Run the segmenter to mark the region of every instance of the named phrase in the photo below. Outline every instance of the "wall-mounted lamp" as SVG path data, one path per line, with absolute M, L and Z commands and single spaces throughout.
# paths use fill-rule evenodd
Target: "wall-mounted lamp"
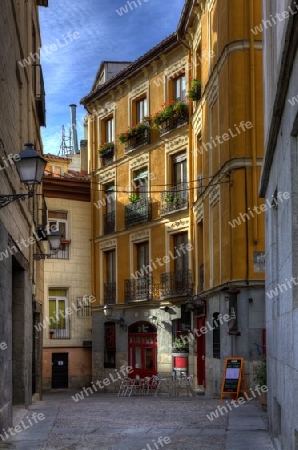
M 156 317 L 158 316 L 152 315 L 148 317 L 148 320 L 150 320 L 154 323 L 157 323 L 158 318 Z
M 18 160 L 14 160 L 19 176 L 20 180 L 25 186 L 29 193 L 18 194 L 14 194 L 0 195 L 0 209 L 15 201 L 19 199 L 31 198 L 33 196 L 38 184 L 40 184 L 42 180 L 44 174 L 44 170 L 47 163 L 45 159 L 35 150 L 33 148 L 33 144 L 29 143 L 25 145 L 25 149 L 20 151 Z
M 107 317 L 111 317 L 113 314 L 113 306 L 108 304 L 104 305 L 104 306 L 102 310 L 106 318 Z M 112 319 L 112 323 L 113 322 L 119 325 L 122 330 L 127 331 L 127 326 L 123 317 L 122 316 L 118 319 Z
M 57 254 L 60 249 L 61 245 L 61 240 L 64 236 L 59 232 L 61 231 L 52 231 L 51 234 L 47 235 L 47 240 L 48 240 L 51 253 L 49 254 L 34 254 L 33 256 L 34 260 L 38 260 L 49 259 L 54 255 Z

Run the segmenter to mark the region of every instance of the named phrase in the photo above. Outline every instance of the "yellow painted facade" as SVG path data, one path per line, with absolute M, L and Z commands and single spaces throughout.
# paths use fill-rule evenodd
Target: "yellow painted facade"
M 82 102 L 88 111 L 88 146 L 91 181 L 92 233 L 92 273 L 93 293 L 97 299 L 93 312 L 93 377 L 97 379 L 121 364 L 132 364 L 137 374 L 140 365 L 133 342 L 134 324 L 142 321 L 156 326 L 157 338 L 156 372 L 169 375 L 178 364 L 172 356 L 172 343 L 176 336 L 185 336 L 197 327 L 199 317 L 213 325 L 217 314 L 228 314 L 232 322 L 222 324 L 217 336 L 212 330 L 206 334 L 203 346 L 199 338 L 190 341 L 187 371 L 195 375 L 195 384 L 202 385 L 212 392 L 219 392 L 225 356 L 245 356 L 247 375 L 251 375 L 256 352 L 255 341 L 260 342 L 264 325 L 264 219 L 263 214 L 252 213 L 254 206 L 265 203 L 256 196 L 263 154 L 262 117 L 262 59 L 261 42 L 251 37 L 250 28 L 261 21 L 261 2 L 227 1 L 186 2 L 177 32 L 102 85 L 98 85 Z M 177 120 L 165 119 L 156 130 L 153 117 L 165 102 L 178 102 L 182 99 L 187 106 L 188 115 Z M 104 329 L 107 319 L 116 324 L 116 333 L 113 363 L 109 365 L 106 356 L 108 352 Z M 143 120 L 152 130 L 139 132 L 124 143 L 119 143 L 119 135 Z M 183 97 L 192 86 L 193 77 L 202 84 L 196 102 Z M 104 317 L 102 310 L 104 304 L 115 306 L 110 320 Z M 180 242 L 189 246 L 186 252 L 175 253 Z M 102 146 L 108 142 L 114 142 L 114 147 L 105 153 Z M 151 267 L 140 275 L 141 260 Z M 242 213 L 249 214 L 236 225 L 232 222 Z M 128 328 L 118 327 L 119 313 Z M 140 255 L 145 253 L 144 246 L 148 245 L 147 259 Z M 132 195 L 138 195 L 134 204 Z

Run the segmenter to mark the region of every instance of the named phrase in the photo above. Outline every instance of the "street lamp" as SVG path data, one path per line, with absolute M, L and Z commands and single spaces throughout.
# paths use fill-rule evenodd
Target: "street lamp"
M 36 254 L 33 255 L 34 260 L 38 260 L 49 259 L 55 254 L 58 252 L 61 246 L 61 240 L 64 236 L 59 232 L 61 231 L 52 231 L 51 234 L 47 235 L 47 239 L 49 243 L 50 250 L 53 251 L 49 254 L 44 254 L 40 253 Z
M 28 191 L 28 193 L 18 194 L 14 194 L 0 195 L 0 209 L 6 206 L 12 202 L 18 199 L 22 199 L 29 198 L 33 197 L 35 191 L 37 187 L 37 185 L 41 183 L 44 174 L 44 170 L 47 163 L 45 159 L 35 150 L 34 151 L 32 143 L 25 144 L 25 149 L 20 151 L 18 160 L 14 160 L 16 167 L 21 182 L 24 183 L 25 187 Z

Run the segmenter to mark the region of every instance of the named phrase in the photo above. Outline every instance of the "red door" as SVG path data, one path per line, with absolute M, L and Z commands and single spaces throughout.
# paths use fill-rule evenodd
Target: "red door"
M 197 373 L 198 385 L 201 385 L 205 387 L 205 334 L 202 334 L 202 335 L 197 337 Z M 205 317 L 201 317 L 197 319 L 197 329 L 199 330 L 203 327 L 205 326 Z M 201 334 L 200 331 L 198 334 Z
M 137 374 L 142 378 L 149 376 L 150 377 L 157 374 L 157 331 L 155 326 L 147 322 L 139 322 L 129 327 L 128 339 L 129 365 L 133 368 L 133 372 L 129 375 L 134 378 Z

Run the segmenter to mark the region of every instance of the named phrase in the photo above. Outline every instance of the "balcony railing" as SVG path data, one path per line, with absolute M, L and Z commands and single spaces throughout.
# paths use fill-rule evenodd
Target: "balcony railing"
M 107 304 L 115 304 L 116 302 L 116 284 L 115 282 L 112 282 L 108 283 L 104 283 L 104 303 Z
M 192 274 L 190 270 L 186 270 L 184 271 L 179 271 L 164 273 L 160 274 L 160 284 L 161 296 L 162 298 L 166 297 L 185 296 L 192 296 L 193 292 Z
M 35 96 L 36 108 L 40 124 L 40 126 L 46 126 L 46 116 L 45 95 L 44 82 L 42 68 L 40 64 L 34 64 L 33 67 L 33 88 Z
M 167 119 L 160 123 L 159 127 L 160 131 L 160 136 L 161 136 L 183 125 L 188 123 L 189 115 L 188 109 L 183 109 L 179 114 L 172 117 L 167 118 Z
M 115 231 L 115 211 L 113 211 L 104 215 L 104 234 L 108 234 L 116 232 Z
M 182 183 L 177 185 L 170 189 L 161 193 L 161 215 L 163 215 L 177 211 L 182 209 L 186 209 L 188 206 L 188 183 Z
M 70 327 L 71 323 L 69 318 L 65 317 L 66 318 L 60 318 L 58 322 L 50 324 L 49 329 L 49 335 L 50 339 L 69 339 L 71 338 Z
M 146 128 L 146 129 L 141 130 L 125 142 L 125 151 L 126 153 L 135 149 L 143 145 L 146 145 L 150 143 L 150 128 Z
M 152 277 L 148 276 L 135 279 L 128 279 L 124 280 L 125 286 L 125 303 L 131 302 L 151 300 L 153 299 L 153 288 Z
M 127 228 L 143 222 L 148 222 L 151 218 L 151 199 L 147 198 L 142 198 L 130 204 L 125 206 L 125 227 Z
M 68 260 L 69 258 L 69 243 L 63 243 L 63 240 L 60 248 L 62 249 L 60 250 L 56 253 L 51 252 L 51 258 L 49 259 L 61 259 Z

